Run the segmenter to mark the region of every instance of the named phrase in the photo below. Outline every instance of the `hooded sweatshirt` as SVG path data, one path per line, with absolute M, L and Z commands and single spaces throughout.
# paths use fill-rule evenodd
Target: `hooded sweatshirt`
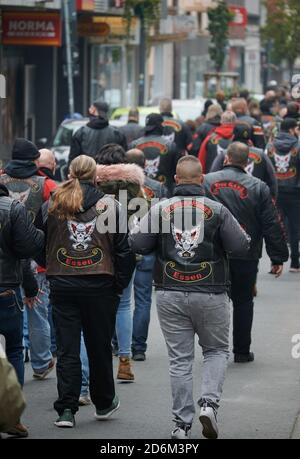
M 289 133 L 281 131 L 276 137 L 267 147 L 267 153 L 275 169 L 276 176 L 278 180 L 279 193 L 300 194 L 300 143 L 298 138 Z

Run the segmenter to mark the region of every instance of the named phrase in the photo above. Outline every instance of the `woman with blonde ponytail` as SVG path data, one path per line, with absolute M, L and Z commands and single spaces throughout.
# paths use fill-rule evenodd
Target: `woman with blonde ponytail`
M 55 423 L 56 427 L 74 427 L 81 387 L 80 339 L 82 329 L 87 350 L 90 372 L 90 395 L 96 410 L 95 416 L 97 420 L 106 419 L 119 408 L 120 403 L 115 391 L 113 375 L 111 342 L 115 327 L 116 312 L 119 304 L 119 296 L 129 283 L 134 269 L 134 257 L 129 249 L 127 233 L 123 234 L 118 233 L 119 208 L 113 197 L 105 195 L 96 186 L 96 162 L 90 157 L 82 155 L 74 159 L 70 166 L 69 180 L 64 183 L 53 193 L 47 214 L 44 218 L 43 227 L 47 235 L 47 251 L 46 258 L 47 276 L 49 280 L 57 344 L 57 364 L 58 398 L 54 405 L 59 417 Z M 102 232 L 103 226 L 99 224 L 99 218 L 113 217 L 117 223 L 114 233 Z

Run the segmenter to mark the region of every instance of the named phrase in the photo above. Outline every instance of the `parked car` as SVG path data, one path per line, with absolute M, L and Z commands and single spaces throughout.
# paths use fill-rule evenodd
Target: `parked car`
M 67 168 L 70 150 L 70 147 L 73 134 L 80 128 L 88 123 L 89 118 L 84 118 L 76 120 L 68 119 L 61 123 L 54 138 L 51 148 L 55 155 L 57 166 L 55 177 L 56 181 L 63 181 L 67 179 Z
M 128 115 L 130 108 L 121 107 L 114 110 L 112 114 L 111 119 L 112 125 L 114 121 L 118 121 L 124 125 L 127 124 L 128 120 Z M 138 107 L 140 118 L 139 124 L 144 127 L 146 122 L 146 118 L 149 114 L 154 113 L 159 113 L 159 108 L 157 107 Z

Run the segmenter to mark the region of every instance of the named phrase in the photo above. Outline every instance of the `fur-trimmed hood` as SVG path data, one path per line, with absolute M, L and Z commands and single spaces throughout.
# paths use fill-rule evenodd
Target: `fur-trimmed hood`
M 101 187 L 102 183 L 112 182 L 116 182 L 120 181 L 129 183 L 137 185 L 142 187 L 144 183 L 144 174 L 142 169 L 138 166 L 134 164 L 119 164 L 115 165 L 97 165 L 97 181 Z

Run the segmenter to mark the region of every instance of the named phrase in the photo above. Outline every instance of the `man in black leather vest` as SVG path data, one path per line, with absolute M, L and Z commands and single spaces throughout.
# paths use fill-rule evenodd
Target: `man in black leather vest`
M 185 123 L 179 119 L 175 119 L 172 112 L 173 112 L 172 100 L 168 98 L 163 98 L 160 102 L 159 108 L 161 114 L 164 119 L 163 125 L 164 129 L 164 135 L 171 138 L 175 143 L 179 151 L 184 154 L 192 141 L 192 134 L 189 126 Z
M 206 196 L 222 204 L 228 208 L 252 239 L 249 252 L 240 256 L 230 254 L 231 294 L 234 310 L 234 327 L 233 334 L 235 362 L 240 363 L 246 363 L 254 360 L 254 354 L 250 352 L 251 340 L 251 331 L 253 319 L 253 293 L 257 275 L 259 259 L 261 259 L 263 239 L 265 240 L 267 252 L 272 262 L 272 273 L 278 277 L 282 274 L 283 264 L 288 258 L 288 250 L 283 229 L 280 223 L 280 219 L 272 200 L 269 188 L 264 182 L 247 174 L 245 170 L 248 163 L 249 146 L 235 141 L 228 149 L 226 156 L 226 165 L 222 171 L 209 174 L 205 177 L 205 188 Z
M 244 122 L 240 122 L 236 124 L 233 133 L 234 137 L 232 142 L 240 142 L 250 147 L 249 148 L 248 164 L 246 168 L 247 173 L 264 181 L 269 187 L 273 198 L 277 199 L 278 189 L 277 179 L 275 175 L 275 170 L 270 160 L 263 150 L 254 147 L 251 140 L 252 132 L 251 126 Z M 225 150 L 219 154 L 215 160 L 209 172 L 216 172 L 222 170 L 224 166 L 224 162 L 226 155 L 226 150 Z
M 290 235 L 291 253 L 291 263 L 290 272 L 295 273 L 300 273 L 300 254 L 299 250 L 300 230 L 300 153 L 299 130 L 297 122 L 295 119 L 286 118 L 281 125 L 280 131 L 273 141 L 270 142 L 267 147 L 267 153 L 274 166 L 276 175 L 278 182 L 278 205 L 284 217 L 287 221 Z
M 146 175 L 152 179 L 158 181 L 167 187 L 169 196 L 171 196 L 174 188 L 174 177 L 176 170 L 176 166 L 178 159 L 183 155 L 178 150 L 175 143 L 169 140 L 163 136 L 163 124 L 164 120 L 161 115 L 153 113 L 148 116 L 146 120 L 145 135 L 137 140 L 131 143 L 130 149 L 136 148 L 144 152 L 146 162 L 144 170 Z
M 14 143 L 12 150 L 12 159 L 6 166 L 4 170 L 4 174 L 0 176 L 0 183 L 4 184 L 9 190 L 10 197 L 23 203 L 32 219 L 34 221 L 44 202 L 48 200 L 52 191 L 56 188 L 55 182 L 46 174 L 41 174 L 39 168 L 40 152 L 34 144 L 26 139 L 17 138 Z M 25 346 L 30 348 L 30 358 L 33 371 L 33 377 L 39 379 L 44 379 L 55 367 L 55 363 L 51 351 L 51 344 L 50 327 L 48 319 L 49 289 L 45 277 L 36 266 L 35 271 L 39 286 L 39 291 L 37 300 L 34 306 L 28 305 L 24 313 L 25 335 Z
M 44 241 L 44 237 L 43 233 L 35 228 L 24 206 L 16 201 L 13 201 L 9 196 L 8 190 L 2 185 L 0 185 L 0 335 L 4 335 L 6 342 L 6 351 L 8 359 L 15 369 L 21 386 L 24 382 L 23 341 L 23 307 L 20 289 L 23 279 L 21 260 L 36 256 L 43 249 Z M 28 431 L 22 424 L 18 423 L 11 433 L 20 436 L 28 436 Z M 35 288 L 35 292 L 29 295 L 31 298 L 37 294 L 37 288 Z M 26 295 L 26 285 L 24 285 Z
M 192 369 L 194 357 L 194 338 L 197 333 L 204 356 L 203 381 L 200 401 L 200 420 L 203 426 L 203 435 L 208 438 L 217 438 L 218 432 L 216 417 L 226 371 L 229 352 L 229 334 L 230 312 L 227 292 L 229 285 L 228 255 L 242 256 L 246 254 L 249 247 L 248 237 L 228 210 L 222 205 L 204 197 L 202 168 L 199 160 L 191 155 L 179 160 L 177 167 L 175 196 L 153 207 L 131 234 L 130 238 L 133 249 L 139 253 L 146 254 L 156 250 L 157 258 L 154 278 L 157 291 L 157 305 L 160 323 L 166 342 L 170 359 L 170 370 L 173 401 L 173 413 L 176 425 L 171 438 L 178 439 L 188 439 L 195 412 L 192 382 Z

